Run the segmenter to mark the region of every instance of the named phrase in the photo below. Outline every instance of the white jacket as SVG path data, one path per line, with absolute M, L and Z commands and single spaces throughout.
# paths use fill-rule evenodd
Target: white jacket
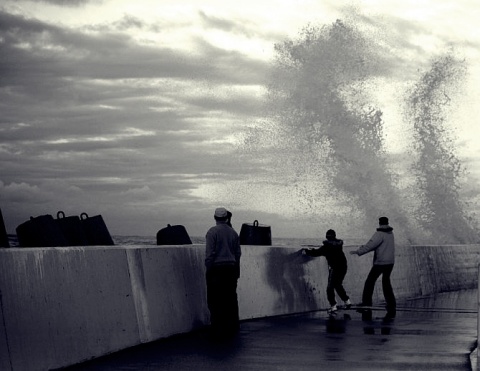
M 370 239 L 365 245 L 360 246 L 357 252 L 359 256 L 363 255 L 371 251 L 374 251 L 374 255 L 373 262 L 374 265 L 383 265 L 394 264 L 395 258 L 395 246 L 394 239 L 393 228 L 387 225 L 381 225 L 377 230 Z

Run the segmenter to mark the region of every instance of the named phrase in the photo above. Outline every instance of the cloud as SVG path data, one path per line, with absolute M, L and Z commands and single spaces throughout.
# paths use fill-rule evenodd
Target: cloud
M 19 214 L 44 214 L 50 202 L 77 214 L 85 209 L 108 210 L 121 203 L 128 207 L 175 203 L 188 196 L 205 173 L 238 172 L 219 160 L 217 155 L 230 152 L 228 144 L 211 147 L 209 143 L 231 134 L 233 128 L 243 124 L 241 117 L 250 117 L 260 106 L 258 102 L 258 87 L 262 84 L 265 65 L 237 52 L 223 50 L 213 46 L 200 37 L 195 40 L 201 53 L 188 53 L 159 45 L 143 45 L 122 31 L 132 27 L 149 28 L 147 24 L 133 17 L 127 17 L 103 26 L 101 30 L 69 28 L 2 11 L 0 15 L 0 53 L 7 57 L 0 60 L 1 159 L 4 202 L 22 204 L 22 208 L 10 213 L 17 222 L 21 218 Z M 66 188 L 52 190 L 59 179 Z M 74 196 L 68 190 L 72 187 L 77 190 Z
M 239 35 L 244 35 L 248 37 L 253 37 L 257 35 L 253 26 L 253 22 L 245 22 L 245 20 L 234 20 L 227 18 L 223 18 L 206 14 L 204 11 L 200 11 L 199 14 L 202 23 L 205 28 L 209 30 L 214 29 L 222 31 Z
M 115 233 L 155 231 L 157 225 L 184 224 L 196 234 L 202 235 L 213 222 L 211 215 L 218 202 L 235 208 L 236 223 L 259 217 L 269 223 L 288 227 L 289 220 L 279 213 L 277 205 L 290 195 L 285 183 L 277 182 L 269 162 L 275 149 L 263 148 L 256 159 L 234 151 L 244 131 L 262 116 L 265 87 L 270 67 L 273 45 L 294 31 L 289 21 L 300 24 L 312 15 L 284 13 L 279 19 L 277 10 L 272 9 L 271 16 L 255 15 L 259 9 L 270 10 L 270 4 L 262 4 L 254 11 L 234 12 L 230 6 L 213 8 L 204 3 L 192 3 L 182 9 L 182 16 L 174 18 L 158 3 L 159 12 L 122 11 L 115 1 L 35 1 L 35 6 L 28 7 L 22 2 L 10 2 L 9 9 L 0 7 L 0 164 L 0 189 L 5 218 L 10 227 L 30 216 L 65 210 L 66 214 L 102 214 Z M 403 20 L 392 13 L 392 17 L 364 17 L 362 22 L 376 28 L 384 49 L 377 51 L 385 57 L 377 75 L 402 81 L 417 75 L 427 57 L 421 41 L 448 41 L 431 29 L 432 23 Z M 92 17 L 92 10 L 109 16 Z M 477 46 L 473 40 L 465 38 L 464 43 Z M 98 3 L 116 8 L 95 8 Z M 256 200 L 255 208 L 248 209 L 251 200 Z M 423 40 L 415 39 L 418 34 L 428 35 Z M 274 190 L 266 197 L 260 193 Z
M 31 83 L 31 78 L 54 78 L 56 82 L 59 78 L 110 79 L 149 78 L 184 78 L 192 80 L 207 80 L 215 82 L 252 84 L 251 77 L 255 78 L 257 83 L 263 82 L 263 74 L 266 68 L 263 64 L 237 52 L 216 48 L 201 38 L 197 38 L 197 49 L 202 53 L 194 54 L 167 47 L 140 44 L 131 36 L 109 27 L 109 32 L 87 32 L 55 26 L 36 20 L 0 12 L 0 30 L 2 37 L 1 50 L 3 55 L 7 56 L 0 66 L 2 73 L 1 85 L 14 85 Z M 23 61 L 21 65 L 15 62 L 19 60 Z M 238 72 L 248 71 L 247 75 Z
M 232 109 L 250 111 L 258 106 L 249 92 L 243 94 L 231 87 L 231 97 L 220 97 L 216 85 L 247 84 L 261 84 L 263 65 L 237 53 L 226 53 L 199 40 L 203 56 L 193 56 L 170 49 L 149 47 L 136 44 L 131 38 L 120 33 L 107 35 L 99 34 L 92 35 L 49 25 L 38 21 L 1 13 L 2 36 L 5 41 L 1 44 L 2 54 L 10 56 L 0 65 L 2 73 L 1 86 L 6 87 L 1 91 L 3 121 L 12 128 L 22 122 L 29 126 L 29 130 L 17 131 L 17 137 L 22 134 L 54 141 L 56 135 L 65 126 L 72 135 L 91 135 L 100 120 L 105 121 L 113 120 L 128 122 L 130 115 L 133 120 L 143 116 L 141 122 L 150 128 L 168 122 L 169 128 L 174 119 L 176 129 L 180 130 L 188 124 L 180 110 L 197 113 Z M 19 106 L 28 107 L 32 117 L 25 121 L 25 112 L 19 117 Z M 213 93 L 209 96 L 194 86 L 195 80 L 202 82 L 202 86 Z M 232 68 L 233 60 L 239 68 Z M 83 125 L 74 125 L 77 120 Z M 216 60 L 213 64 L 206 60 Z M 43 119 L 45 114 L 49 121 Z M 199 94 L 191 94 L 197 90 Z
M 76 7 L 86 5 L 91 3 L 94 4 L 99 4 L 103 3 L 103 0 L 31 0 L 31 1 L 39 3 L 43 3 L 56 5 L 68 7 Z
M 1 78 L 0 85 L 9 87 L 2 95 L 8 94 L 17 102 L 27 105 L 38 103 L 49 110 L 58 110 L 58 104 L 62 102 L 75 102 L 79 112 L 89 104 L 91 110 L 116 106 L 111 104 L 112 99 L 124 99 L 124 105 L 129 98 L 133 106 L 147 95 L 151 98 L 168 92 L 173 80 L 186 81 L 182 89 L 188 89 L 194 81 L 207 81 L 212 88 L 217 84 L 262 84 L 266 70 L 265 64 L 235 52 L 228 52 L 213 46 L 201 38 L 196 39 L 197 49 L 202 51 L 199 56 L 164 47 L 139 45 L 134 39 L 120 32 L 90 33 L 50 25 L 40 21 L 2 12 L 0 15 L 1 33 L 3 41 L 0 45 L 2 55 L 9 56 L 0 63 Z M 156 86 L 141 86 L 140 79 L 156 79 L 160 83 Z M 141 95 L 131 96 L 135 84 Z M 9 105 L 5 105 L 6 113 L 17 110 Z M 101 101 L 110 100 L 101 107 Z
M 19 203 L 44 203 L 49 201 L 50 195 L 44 192 L 42 192 L 38 186 L 34 185 L 33 186 L 23 182 L 19 183 L 12 183 L 7 185 L 0 181 L 0 188 L 3 201 L 8 200 L 12 202 Z

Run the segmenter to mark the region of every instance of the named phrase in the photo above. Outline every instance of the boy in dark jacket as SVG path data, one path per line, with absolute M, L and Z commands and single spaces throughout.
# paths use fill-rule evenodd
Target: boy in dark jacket
M 323 245 L 317 249 L 304 249 L 306 255 L 312 257 L 325 256 L 329 267 L 329 274 L 327 288 L 327 298 L 331 307 L 329 310 L 330 313 L 337 311 L 335 296 L 335 291 L 344 302 L 346 307 L 350 307 L 351 303 L 347 294 L 343 286 L 343 281 L 347 271 L 347 261 L 343 249 L 343 241 L 336 238 L 336 232 L 331 229 L 326 232 L 326 240 L 323 241 Z

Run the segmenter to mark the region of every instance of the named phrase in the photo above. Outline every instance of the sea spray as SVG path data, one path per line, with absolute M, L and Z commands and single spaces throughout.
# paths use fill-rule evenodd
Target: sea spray
M 422 75 L 419 80 L 413 87 L 406 98 L 405 111 L 405 117 L 413 123 L 413 137 L 410 153 L 414 159 L 411 168 L 416 181 L 411 192 L 416 194 L 417 206 L 414 211 L 415 218 L 424 230 L 430 234 L 430 240 L 439 243 L 471 243 L 478 242 L 479 238 L 477 227 L 470 216 L 466 212 L 466 207 L 459 194 L 460 181 L 465 169 L 456 155 L 453 137 L 446 125 L 448 111 L 452 105 L 452 101 L 458 88 L 464 82 L 466 69 L 465 60 L 456 59 L 451 52 L 435 59 L 431 64 L 431 68 Z
M 373 104 L 369 93 L 372 77 L 376 74 L 382 59 L 373 41 L 353 26 L 338 20 L 331 25 L 319 28 L 311 26 L 304 29 L 299 39 L 295 41 L 289 40 L 276 46 L 277 57 L 268 91 L 270 122 L 265 126 L 265 122 L 255 127 L 245 143 L 246 148 L 259 145 L 261 141 L 263 147 L 268 147 L 275 156 L 271 165 L 281 170 L 284 177 L 289 177 L 289 183 L 294 185 L 299 197 L 303 198 L 302 209 L 310 208 L 313 214 L 322 212 L 325 198 L 335 199 L 337 205 L 344 205 L 340 213 L 348 215 L 348 223 L 355 224 L 366 233 L 371 233 L 372 222 L 382 215 L 388 215 L 409 236 L 409 220 L 404 216 L 393 176 L 386 163 L 383 133 L 383 112 Z
M 413 172 L 417 181 L 415 187 L 404 189 L 411 179 L 403 179 L 390 168 L 384 140 L 385 125 L 382 111 L 373 98 L 377 86 L 375 81 L 384 72 L 388 49 L 379 43 L 374 34 L 365 33 L 353 23 L 338 20 L 332 24 L 321 27 L 307 26 L 296 40 L 288 40 L 275 46 L 276 58 L 268 87 L 266 117 L 251 127 L 241 147 L 243 155 L 255 157 L 255 164 L 269 175 L 271 180 L 284 185 L 296 193 L 298 214 L 304 217 L 308 213 L 316 220 L 327 219 L 334 215 L 356 231 L 355 236 L 372 234 L 372 226 L 380 215 L 388 216 L 393 223 L 399 240 L 403 243 L 457 243 L 474 242 L 478 235 L 469 223 L 458 195 L 458 179 L 460 164 L 453 154 L 452 143 L 441 128 L 443 123 L 441 92 L 452 82 L 450 74 L 460 67 L 448 58 L 433 64 L 432 72 L 424 76 L 412 91 L 407 106 L 411 104 L 410 118 L 415 124 L 414 145 L 413 150 L 417 159 Z M 436 131 L 436 135 L 430 138 L 425 137 L 426 131 Z M 408 173 L 402 177 L 410 178 Z

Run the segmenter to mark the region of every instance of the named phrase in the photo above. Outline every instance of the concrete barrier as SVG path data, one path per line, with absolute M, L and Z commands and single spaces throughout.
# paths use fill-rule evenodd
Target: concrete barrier
M 471 358 L 471 363 L 476 367 L 472 367 L 472 370 L 477 370 L 480 366 L 480 352 L 478 348 L 479 348 L 480 340 L 480 290 L 477 290 L 477 341 L 477 345 L 473 355 L 469 358 Z M 478 282 L 480 282 L 480 265 L 477 266 L 478 270 Z
M 10 254 L 2 254 L 0 258 L 0 288 L 2 300 L 2 315 L 5 326 L 6 348 L 0 349 L 0 358 L 8 360 L 6 368 L 3 364 L 1 370 L 44 370 L 71 364 L 77 359 L 86 359 L 130 346 L 132 342 L 132 337 L 138 337 L 138 329 L 132 291 L 125 253 L 123 249 L 67 248 L 26 248 L 24 249 L 9 249 Z
M 206 300 L 204 257 L 205 245 L 184 245 L 180 246 L 122 246 L 100 247 L 14 248 L 0 250 L 0 370 L 46 370 L 70 365 L 136 345 L 196 329 L 208 324 L 209 316 Z M 241 275 L 238 288 L 240 317 L 246 319 L 316 310 L 328 307 L 325 291 L 328 272 L 328 268 L 324 258 L 309 258 L 299 253 L 300 247 L 242 246 Z M 480 245 L 397 247 L 397 261 L 392 276 L 392 283 L 398 299 L 426 295 L 438 292 L 477 287 Z M 348 251 L 355 247 L 345 248 L 349 266 L 345 286 L 355 303 L 360 300 L 364 280 L 372 264 L 372 253 L 361 257 L 348 255 Z M 378 284 L 374 294 L 374 301 L 382 300 L 381 284 Z

